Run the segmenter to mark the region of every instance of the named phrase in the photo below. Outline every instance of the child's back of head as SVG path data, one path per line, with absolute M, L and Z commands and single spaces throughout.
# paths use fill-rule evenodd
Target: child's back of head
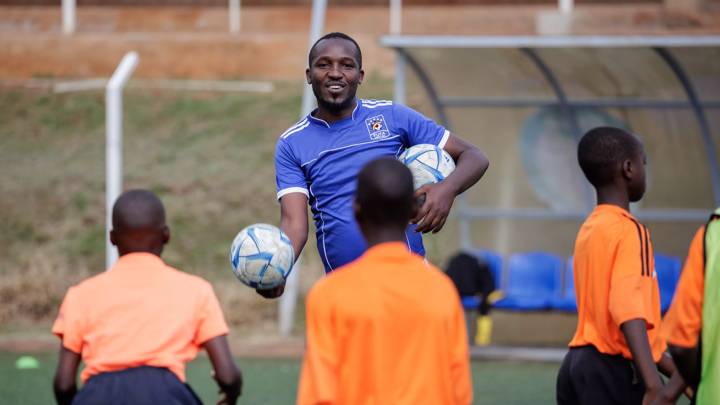
M 629 201 L 633 202 L 641 199 L 645 190 L 645 173 L 644 169 L 645 157 L 643 145 L 639 139 L 623 129 L 611 127 L 597 127 L 587 132 L 581 139 L 578 146 L 578 162 L 587 179 L 591 183 L 598 193 L 599 201 L 602 193 L 619 193 L 626 194 Z

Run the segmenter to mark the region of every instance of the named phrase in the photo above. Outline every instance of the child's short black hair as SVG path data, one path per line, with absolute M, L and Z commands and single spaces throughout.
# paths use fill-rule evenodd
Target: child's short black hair
M 597 187 L 607 184 L 612 181 L 619 164 L 628 159 L 632 159 L 641 147 L 640 141 L 633 135 L 623 129 L 612 127 L 597 127 L 587 132 L 581 139 L 578 146 L 578 162 L 587 179 L 593 186 Z
M 318 45 L 323 40 L 336 38 L 345 40 L 351 42 L 355 46 L 356 50 L 355 58 L 356 58 L 358 64 L 358 68 L 362 70 L 362 55 L 359 44 L 353 38 L 346 34 L 341 32 L 333 32 L 326 34 L 317 40 L 312 46 L 309 52 L 308 57 L 308 66 L 312 66 L 312 61 L 315 56 L 315 52 Z

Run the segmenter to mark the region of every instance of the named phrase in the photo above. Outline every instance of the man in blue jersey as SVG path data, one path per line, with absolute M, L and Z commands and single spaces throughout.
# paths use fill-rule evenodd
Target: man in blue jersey
M 283 133 L 277 141 L 275 156 L 277 195 L 281 205 L 281 227 L 291 240 L 296 254 L 300 253 L 306 242 L 308 231 L 307 208 L 310 204 L 315 224 L 318 250 L 327 273 L 353 260 L 366 251 L 367 245 L 353 217 L 352 203 L 358 172 L 366 163 L 381 156 L 398 156 L 405 148 L 418 144 L 435 144 L 445 149 L 456 162 L 456 170 L 443 181 L 437 184 L 424 186 L 416 191 L 417 197 L 424 196 L 424 203 L 406 231 L 406 243 L 413 252 L 424 255 L 421 233 L 440 231 L 446 220 L 455 197 L 478 181 L 487 169 L 489 161 L 479 149 L 455 136 L 441 126 L 410 108 L 382 100 L 364 100 L 356 98 L 356 92 L 364 77 L 361 52 L 357 42 L 346 34 L 330 33 L 319 39 L 310 50 L 306 76 L 317 100 L 318 108 Z M 284 291 L 282 286 L 274 290 L 258 291 L 262 296 L 277 297 Z

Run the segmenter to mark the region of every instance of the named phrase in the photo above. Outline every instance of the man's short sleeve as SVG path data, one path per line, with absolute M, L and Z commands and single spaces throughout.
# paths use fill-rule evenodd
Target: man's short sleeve
M 63 347 L 73 352 L 81 354 L 83 346 L 83 328 L 81 314 L 82 303 L 78 302 L 77 290 L 72 286 L 68 291 L 61 305 L 58 316 L 55 321 L 52 327 L 52 333 L 56 335 L 61 339 Z
M 393 104 L 393 109 L 394 121 L 397 126 L 399 131 L 404 138 L 404 142 L 407 147 L 419 144 L 430 144 L 437 145 L 442 148 L 444 147 L 450 134 L 444 127 L 420 113 L 408 107 L 398 104 Z
M 195 336 L 194 342 L 198 347 L 216 336 L 226 335 L 229 331 L 223 315 L 222 310 L 212 287 L 209 283 L 204 282 L 202 296 L 199 302 L 201 306 L 198 310 L 197 328 Z
M 704 228 L 700 228 L 697 232 L 692 241 L 684 267 L 670 308 L 663 323 L 663 333 L 668 343 L 675 346 L 690 348 L 696 346 L 702 323 L 702 310 L 704 290 L 704 261 L 703 252 Z
M 653 276 L 648 255 L 650 243 L 647 231 L 641 224 L 634 222 L 618 229 L 621 233 L 616 247 L 612 270 L 609 297 L 609 311 L 615 323 L 620 326 L 627 321 L 634 319 L 644 319 L 648 330 L 658 326 L 654 324 L 654 320 L 652 304 L 653 285 Z
M 299 161 L 294 156 L 288 142 L 281 138 L 277 142 L 275 154 L 276 188 L 278 201 L 285 195 L 294 192 L 299 192 L 304 194 L 309 197 L 309 193 L 307 187 L 307 183 Z

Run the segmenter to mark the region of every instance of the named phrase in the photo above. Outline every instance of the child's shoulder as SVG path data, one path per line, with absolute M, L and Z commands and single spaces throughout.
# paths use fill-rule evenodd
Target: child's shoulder
M 172 276 L 176 281 L 177 283 L 185 285 L 189 288 L 200 289 L 212 289 L 212 284 L 208 281 L 201 277 L 187 272 L 170 267 L 172 271 Z
M 599 214 L 594 212 L 587 219 L 580 230 L 587 238 L 608 246 L 608 247 L 623 240 L 629 234 L 635 235 L 645 227 L 630 215 L 617 214 L 615 215 Z

